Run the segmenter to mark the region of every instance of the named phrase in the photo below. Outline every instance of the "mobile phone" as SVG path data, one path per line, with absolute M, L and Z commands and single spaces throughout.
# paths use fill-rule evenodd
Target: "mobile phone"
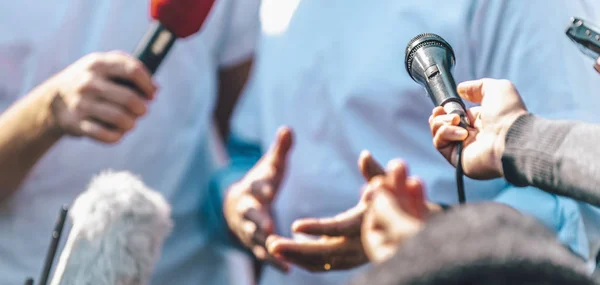
M 600 56 L 600 29 L 594 26 L 579 18 L 573 17 L 569 26 L 566 31 L 566 35 L 575 43 L 584 54 L 590 57 L 594 60 L 597 60 Z

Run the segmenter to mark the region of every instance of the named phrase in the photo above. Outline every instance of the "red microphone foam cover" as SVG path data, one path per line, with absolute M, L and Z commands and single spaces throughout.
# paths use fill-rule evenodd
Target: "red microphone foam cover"
M 179 38 L 185 38 L 199 31 L 207 17 L 213 5 L 214 0 L 151 0 L 151 16 Z

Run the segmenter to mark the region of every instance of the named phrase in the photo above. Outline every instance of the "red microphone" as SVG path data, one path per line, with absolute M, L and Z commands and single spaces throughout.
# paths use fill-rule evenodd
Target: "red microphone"
M 172 46 L 177 38 L 185 38 L 199 31 L 207 17 L 213 5 L 214 0 L 151 0 L 151 15 L 156 21 L 149 29 L 133 53 L 147 68 L 153 74 L 154 74 Z

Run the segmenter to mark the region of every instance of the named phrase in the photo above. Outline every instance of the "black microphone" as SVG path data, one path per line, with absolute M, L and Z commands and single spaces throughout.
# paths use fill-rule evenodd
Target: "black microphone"
M 469 126 L 468 118 L 466 114 L 465 105 L 457 93 L 456 83 L 451 72 L 455 64 L 455 56 L 452 47 L 442 38 L 436 34 L 426 33 L 417 36 L 410 41 L 406 49 L 405 58 L 405 62 L 406 70 L 414 81 L 425 87 L 430 98 L 436 106 L 443 106 L 447 114 L 456 114 L 460 116 L 463 127 Z
M 447 114 L 457 114 L 460 118 L 460 126 L 466 129 L 469 125 L 469 121 L 464 103 L 457 93 L 457 87 L 453 76 L 451 72 L 455 64 L 455 56 L 451 45 L 438 35 L 430 33 L 425 33 L 417 36 L 410 40 L 407 46 L 405 56 L 405 66 L 408 73 L 414 81 L 425 87 L 430 98 L 436 106 L 442 106 Z M 463 147 L 462 142 L 457 144 L 457 158 L 456 175 L 458 198 L 459 203 L 464 203 L 466 200 L 464 188 L 462 164 L 462 149 Z

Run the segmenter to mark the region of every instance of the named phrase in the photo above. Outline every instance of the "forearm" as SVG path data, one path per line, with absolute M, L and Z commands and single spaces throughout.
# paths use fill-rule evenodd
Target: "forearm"
M 51 101 L 53 97 L 51 88 L 44 86 L 35 89 L 10 107 L 0 116 L 0 201 L 15 192 L 36 163 L 62 136 L 60 131 L 51 127 Z
M 551 121 L 532 115 L 523 115 L 511 127 L 507 135 L 505 149 L 502 159 L 505 178 L 514 185 L 521 186 L 531 185 L 550 192 L 580 200 L 600 206 L 600 149 L 598 145 L 600 141 L 600 126 L 589 124 L 565 121 Z

